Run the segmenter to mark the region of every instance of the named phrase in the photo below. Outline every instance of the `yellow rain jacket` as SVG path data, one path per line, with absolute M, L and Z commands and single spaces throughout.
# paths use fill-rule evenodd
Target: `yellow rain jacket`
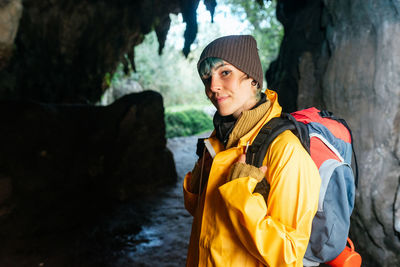
M 317 167 L 301 144 L 297 137 L 289 131 L 285 131 L 274 140 L 268 149 L 264 162 L 268 169 L 265 176 L 270 186 L 267 204 L 261 195 L 253 192 L 258 181 L 252 177 L 243 177 L 227 182 L 227 177 L 231 166 L 243 152 L 248 142 L 252 143 L 258 132 L 271 118 L 280 116 L 281 108 L 277 101 L 277 95 L 274 91 L 266 90 L 267 97 L 271 103 L 269 110 L 253 129 L 241 138 L 236 146 L 226 150 L 213 134 L 209 139 L 216 154 L 213 160 L 207 183 L 200 196 L 187 190 L 192 175 L 190 171 L 186 176 L 183 185 L 184 189 L 185 207 L 194 216 L 186 266 L 235 266 L 239 267 L 266 266 L 303 266 L 302 260 L 307 247 L 311 231 L 312 220 L 317 210 L 320 182 L 320 178 Z

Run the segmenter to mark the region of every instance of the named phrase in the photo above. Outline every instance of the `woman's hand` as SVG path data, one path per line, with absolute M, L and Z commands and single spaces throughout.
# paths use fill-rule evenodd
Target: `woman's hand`
M 249 176 L 254 178 L 258 180 L 258 182 L 261 182 L 264 178 L 267 170 L 267 166 L 262 166 L 258 168 L 252 165 L 246 164 L 246 154 L 241 154 L 243 155 L 240 155 L 237 161 L 232 165 L 229 176 L 228 177 L 228 181 L 230 181 L 241 177 L 245 177 Z

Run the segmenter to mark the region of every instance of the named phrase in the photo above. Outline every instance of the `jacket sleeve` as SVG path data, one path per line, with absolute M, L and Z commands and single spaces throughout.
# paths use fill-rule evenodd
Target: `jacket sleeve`
M 193 193 L 188 190 L 188 186 L 192 177 L 192 172 L 188 172 L 185 177 L 184 180 L 183 185 L 184 203 L 185 207 L 189 213 L 193 216 L 195 215 L 198 199 L 198 194 Z
M 203 195 L 204 189 L 206 185 L 212 162 L 212 158 L 209 153 L 204 153 L 203 157 L 199 158 L 192 171 L 186 174 L 183 184 L 184 201 L 185 207 L 193 217 L 195 215 L 197 207 L 199 206 L 198 200 L 199 198 L 199 192 L 196 191 L 201 191 L 200 196 Z M 195 187 L 195 193 L 189 189 Z M 204 178 L 200 179 L 200 177 L 202 174 Z
M 267 205 L 261 195 L 253 192 L 257 182 L 256 178 L 248 177 L 243 177 L 229 182 L 218 188 L 226 206 L 228 214 L 238 237 L 249 252 L 261 262 L 268 266 L 302 266 L 302 262 L 309 240 L 313 218 L 317 210 L 320 182 L 318 170 L 311 158 L 294 135 L 290 132 L 286 131 L 276 138 L 267 151 L 266 160 L 268 168 L 266 178 L 270 185 L 270 190 Z

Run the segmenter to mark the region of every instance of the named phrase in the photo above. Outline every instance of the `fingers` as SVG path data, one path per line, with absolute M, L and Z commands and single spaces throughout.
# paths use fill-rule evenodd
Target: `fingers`
M 244 163 L 246 163 L 246 154 L 244 153 L 245 154 L 241 154 L 238 159 L 237 162 Z M 265 174 L 267 170 L 267 166 L 261 166 L 259 169 Z
M 244 163 L 246 162 L 246 154 L 241 154 L 238 159 L 237 162 Z
M 261 166 L 259 169 L 265 174 L 267 170 L 267 166 Z

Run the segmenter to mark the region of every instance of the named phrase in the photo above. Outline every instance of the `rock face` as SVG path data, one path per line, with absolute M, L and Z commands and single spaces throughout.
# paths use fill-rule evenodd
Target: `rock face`
M 13 52 L 15 36 L 16 36 L 19 24 L 20 19 L 22 14 L 22 5 L 21 0 L 0 0 L 0 71 L 6 66 L 11 57 Z
M 98 1 L 52 0 L 0 0 L 0 15 L 9 15 L 0 17 L 0 33 L 5 32 L 6 40 L 2 40 L 3 34 L 0 38 L 0 65 L 7 65 L 0 74 L 0 99 L 32 99 L 42 102 L 71 103 L 94 103 L 98 101 L 104 90 L 108 87 L 105 75 L 114 71 L 119 62 L 124 62 L 126 66 L 130 65 L 135 69 L 133 47 L 142 42 L 144 35 L 155 29 L 162 50 L 170 24 L 169 14 L 182 12 L 184 20 L 187 24 L 185 49 L 187 54 L 197 32 L 196 10 L 200 0 L 144 1 L 117 0 L 113 1 L 102 0 Z M 215 7 L 215 0 L 205 0 L 206 5 L 210 11 Z M 15 48 L 11 60 L 11 48 Z M 7 51 L 7 58 L 1 55 Z M 130 60 L 124 59 L 126 54 Z M 19 21 L 21 11 L 23 15 Z M 24 7 L 22 12 L 21 1 Z M 14 42 L 15 32 L 17 35 Z
M 109 106 L 103 107 L 96 107 L 85 105 L 54 105 L 31 102 L 1 102 L 0 111 L 0 235 L 7 235 L 11 233 L 32 234 L 58 231 L 68 229 L 101 212 L 105 206 L 124 200 L 128 200 L 156 190 L 177 180 L 172 155 L 166 148 L 163 105 L 161 96 L 152 90 L 139 93 L 126 95 Z
M 359 182 L 356 198 L 356 206 L 352 217 L 351 236 L 364 261 L 363 266 L 400 266 L 400 94 L 400 52 L 398 45 L 400 38 L 400 3 L 394 1 L 332 0 L 313 0 L 305 1 L 279 0 L 277 8 L 278 17 L 285 27 L 285 35 L 279 57 L 267 72 L 268 86 L 280 92 L 280 101 L 288 111 L 309 106 L 325 108 L 346 119 L 353 130 L 356 151 L 359 163 Z
M 128 199 L 136 193 L 150 191 L 156 186 L 175 179 L 171 154 L 165 148 L 161 96 L 147 92 L 124 97 L 108 107 L 42 104 L 24 100 L 36 100 L 42 103 L 95 103 L 107 86 L 104 78 L 106 73 L 111 73 L 126 53 L 129 59 L 125 64 L 134 67 L 132 47 L 142 41 L 144 34 L 155 28 L 162 48 L 169 25 L 169 13 L 182 12 L 188 27 L 184 52 L 187 53 L 197 31 L 195 10 L 200 0 L 146 1 L 118 0 L 114 1 L 36 0 L 0 0 L 0 99 L 8 99 L 0 104 L 0 234 L 48 231 L 71 227 L 84 215 L 89 217 L 99 209 L 94 209 L 100 199 Z M 277 15 L 286 30 L 279 57 L 271 66 L 266 75 L 269 87 L 278 91 L 281 103 L 286 111 L 311 106 L 325 108 L 346 119 L 353 130 L 360 171 L 355 210 L 352 219 L 351 236 L 364 259 L 364 266 L 400 266 L 400 116 L 400 51 L 398 47 L 400 36 L 400 2 L 391 0 L 278 0 Z M 203 0 L 211 12 L 215 6 L 215 0 Z

